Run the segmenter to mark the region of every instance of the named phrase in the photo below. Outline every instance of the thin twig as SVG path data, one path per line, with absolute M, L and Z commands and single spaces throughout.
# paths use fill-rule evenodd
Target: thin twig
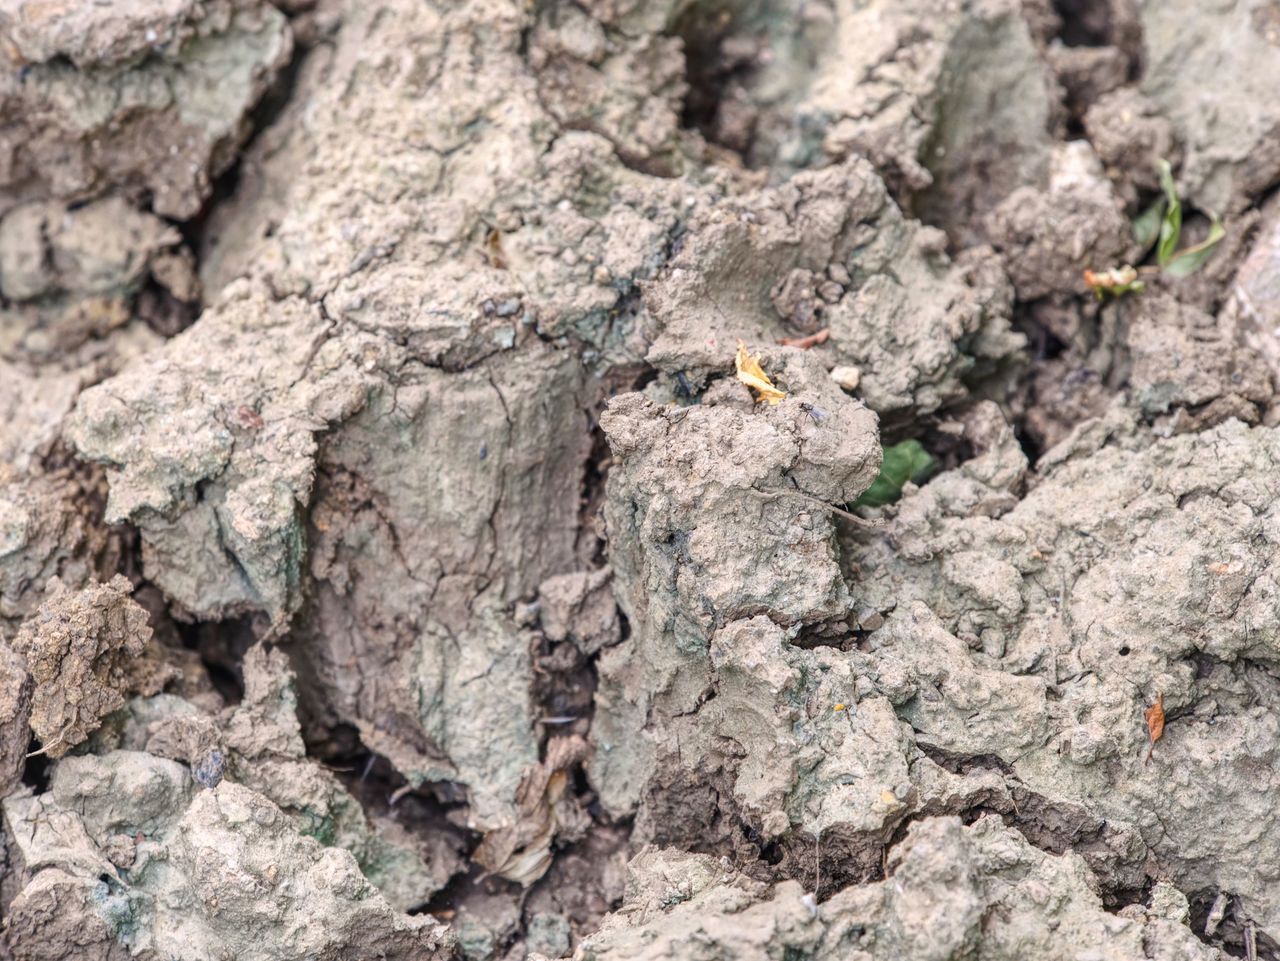
M 878 519 L 874 520 L 866 519 L 816 497 L 797 490 L 761 490 L 757 488 L 750 488 L 757 494 L 768 499 L 773 499 L 787 497 L 795 497 L 824 508 L 861 526 L 868 528 L 879 528 L 883 522 Z

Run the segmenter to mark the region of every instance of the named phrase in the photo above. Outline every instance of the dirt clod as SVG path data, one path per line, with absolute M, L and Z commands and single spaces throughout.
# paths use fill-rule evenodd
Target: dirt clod
M 716 0 L 282 0 L 8 1 L 0 14 L 0 959 L 333 959 L 972 959 L 1280 957 L 1280 805 L 1269 782 L 1280 745 L 1280 597 L 1274 561 L 1280 541 L 1280 382 L 1279 19 L 1270 0 Z M 1204 240 L 1216 222 L 1225 234 L 1202 265 L 1167 258 Z
M 155 693 L 174 675 L 148 648 L 152 635 L 145 610 L 130 598 L 132 587 L 127 578 L 118 575 L 106 584 L 93 583 L 79 591 L 70 590 L 55 580 L 50 586 L 45 601 L 34 615 L 25 621 L 14 640 L 14 648 L 22 654 L 33 682 L 30 721 L 31 730 L 48 756 L 57 758 L 85 740 L 106 715 L 124 706 L 126 695 Z

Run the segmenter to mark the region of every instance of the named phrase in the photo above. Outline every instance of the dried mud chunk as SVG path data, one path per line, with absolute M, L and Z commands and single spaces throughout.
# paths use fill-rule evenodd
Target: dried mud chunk
M 576 7 L 546 8 L 531 34 L 528 63 L 538 83 L 540 101 L 549 114 L 565 129 L 594 131 L 610 141 L 618 157 L 626 166 L 663 176 L 673 176 L 682 165 L 678 149 L 682 102 L 689 88 L 685 80 L 685 60 L 677 38 L 650 34 L 637 36 L 609 31 Z
M 1276 43 L 1274 21 L 1266 13 L 1272 6 L 1270 0 L 1259 0 L 1206 7 L 1195 0 L 1144 0 L 1139 4 L 1146 62 L 1141 88 L 1171 120 L 1185 149 L 1180 175 L 1183 194 L 1201 208 L 1225 215 L 1239 210 L 1280 178 L 1280 109 L 1272 92 L 1280 81 L 1280 46 Z M 1247 69 L 1226 69 L 1228 63 L 1249 64 Z
M 1039 188 L 1018 188 L 987 217 L 985 229 L 994 247 L 1004 253 L 1004 263 L 1020 300 L 1032 300 L 1052 292 L 1074 293 L 1080 290 L 1081 270 L 1120 261 L 1132 246 L 1129 224 L 1097 160 L 1087 142 L 1077 141 L 1054 148 L 1047 191 Z
M 38 796 L 19 792 L 4 801 L 4 810 L 29 870 L 37 871 L 13 908 L 40 894 L 51 882 L 92 895 L 61 905 L 74 926 L 30 923 L 23 945 L 31 958 L 79 957 L 79 945 L 108 941 L 96 935 L 105 926 L 112 944 L 148 949 L 157 955 L 280 961 L 301 957 L 335 960 L 350 958 L 441 959 L 452 956 L 449 934 L 428 917 L 410 918 L 393 909 L 362 875 L 352 854 L 300 834 L 293 819 L 264 796 L 226 779 L 212 790 L 197 788 L 184 766 L 137 751 L 67 758 L 56 767 L 50 791 Z M 133 861 L 126 882 L 100 851 L 105 848 L 129 859 L 120 837 L 133 838 Z M 81 931 L 95 935 L 91 941 L 78 938 Z
M 813 848 L 804 840 L 820 834 L 835 863 L 828 876 L 847 883 L 873 873 L 892 830 L 911 810 L 902 800 L 912 796 L 908 759 L 913 749 L 910 731 L 900 723 L 889 700 L 864 681 L 860 696 L 858 677 L 880 673 L 863 655 L 822 647 L 806 650 L 789 643 L 788 635 L 764 616 L 730 623 L 713 636 L 709 656 L 709 685 L 717 695 L 683 716 L 653 718 L 649 724 L 656 760 L 640 806 L 632 842 L 699 846 L 729 856 L 739 855 L 742 823 L 750 826 L 762 844 L 787 839 L 778 873 L 796 873 Z M 591 763 L 593 776 L 603 772 L 596 769 L 600 754 Z
M 582 568 L 576 550 L 583 470 L 592 443 L 581 408 L 585 372 L 573 351 L 553 349 L 534 339 L 466 371 L 452 372 L 409 365 L 396 388 L 374 392 L 366 409 L 327 437 L 312 518 L 314 538 L 311 571 L 319 586 L 302 628 L 311 673 L 303 685 L 322 694 L 329 710 L 358 724 L 365 745 L 391 758 L 412 783 L 445 778 L 468 784 L 475 823 L 486 829 L 509 823 L 523 768 L 537 762 L 537 744 L 528 711 L 497 706 L 530 704 L 532 631 L 521 625 L 514 614 L 548 577 Z
M 840 159 L 857 153 L 868 157 L 900 197 L 922 191 L 932 222 L 953 225 L 967 235 L 973 224 L 1011 188 L 1033 184 L 1043 176 L 1054 111 L 1052 79 L 1035 46 L 1018 3 L 1001 0 L 958 6 L 937 1 L 904 4 L 889 0 L 859 4 L 846 2 L 832 3 L 835 22 L 820 45 L 816 69 L 807 65 L 795 70 L 807 83 L 795 108 L 801 119 L 792 138 L 801 141 L 808 130 L 815 130 L 825 154 Z M 989 172 L 974 178 L 975 167 Z
M 29 725 L 49 756 L 57 758 L 86 739 L 104 716 L 123 706 L 126 693 L 156 693 L 170 676 L 150 659 L 141 659 L 152 636 L 146 611 L 130 598 L 132 584 L 121 574 L 106 584 L 92 583 L 78 592 L 54 583 L 50 595 L 35 614 L 26 620 L 14 640 L 14 647 L 24 656 L 35 685 Z
M 133 521 L 142 530 L 144 570 L 169 597 L 190 613 L 218 618 L 258 607 L 279 620 L 293 613 L 300 597 L 305 540 L 303 511 L 314 479 L 315 431 L 358 410 L 387 351 L 357 332 L 347 339 L 332 338 L 318 308 L 295 298 L 273 303 L 256 290 L 246 291 L 133 365 L 129 373 L 81 393 L 65 433 L 84 457 L 109 463 L 108 522 Z M 261 427 L 240 412 L 244 408 L 263 420 Z
M 1173 956 L 1194 961 L 1217 961 L 1221 953 L 1199 941 L 1189 928 L 1142 910 L 1119 917 L 1104 909 L 1093 874 L 1078 855 L 1053 856 L 1031 846 L 1016 830 L 1004 826 L 997 817 L 985 816 L 965 828 L 957 818 L 928 818 L 914 823 L 887 859 L 887 879 L 848 887 L 817 905 L 795 880 L 764 886 L 729 872 L 710 859 L 669 851 L 643 851 L 630 863 L 626 901 L 583 945 L 589 956 L 605 961 L 680 957 L 692 939 L 715 958 L 743 959 L 779 956 L 864 958 L 873 961 L 912 957 L 940 961 L 978 954 L 989 961 L 1015 961 L 1026 957 L 1069 958 L 1103 944 L 1117 961 L 1146 961 L 1150 945 L 1160 942 Z
M 604 747 L 593 761 L 593 780 L 609 808 L 632 807 L 652 765 L 650 733 L 635 738 L 635 728 L 654 706 L 662 713 L 674 715 L 694 709 L 708 682 L 707 648 L 714 631 L 730 621 L 762 613 L 791 628 L 841 618 L 851 602 L 832 553 L 830 504 L 847 504 L 869 485 L 878 471 L 880 453 L 871 412 L 839 391 L 813 354 L 794 348 L 774 348 L 763 353 L 765 369 L 790 396 L 775 406 L 756 405 L 755 410 L 703 405 L 663 410 L 636 393 L 614 399 L 600 419 L 617 461 L 609 478 L 604 511 L 617 598 L 632 627 L 631 642 L 608 650 L 600 665 L 601 681 L 593 739 Z
M 256 2 L 208 5 L 171 0 L 164 6 L 79 4 L 10 6 L 2 25 L 13 50 L 27 65 L 0 73 L 0 110 L 19 119 L 0 134 L 9 161 L 0 175 L 0 193 L 12 199 L 86 199 L 113 187 L 149 195 L 155 212 L 182 220 L 197 213 L 216 176 L 228 166 L 247 131 L 246 114 L 290 56 L 291 42 L 285 17 L 269 5 Z
M 975 665 L 967 645 L 946 631 L 925 605 L 918 603 L 895 612 L 871 639 L 872 652 L 877 660 L 893 660 L 905 667 L 916 690 L 897 710 L 916 732 L 917 742 L 958 755 L 994 755 L 1013 762 L 1029 748 L 1041 746 L 1048 732 L 1045 682 L 1041 678 L 1019 677 Z M 970 564 L 967 581 L 972 585 L 993 580 L 991 568 L 980 557 L 959 558 L 957 563 Z M 1009 567 L 1013 580 L 1004 587 L 1012 596 L 1009 603 L 1021 608 L 1020 577 Z
M 582 571 L 550 577 L 539 586 L 539 621 L 546 638 L 555 642 L 570 640 L 583 654 L 590 655 L 615 642 L 621 635 L 616 603 L 611 590 L 612 571 L 605 567 L 590 571 Z
M 451 955 L 448 935 L 428 916 L 410 917 L 395 913 L 363 876 L 348 851 L 321 847 L 315 840 L 297 835 L 280 809 L 259 794 L 226 781 L 215 789 L 199 792 L 177 826 L 170 854 L 187 876 L 192 894 L 193 925 L 209 949 L 251 961 L 297 956 L 335 961 L 354 955 L 396 959 L 443 959 Z M 256 882 L 229 886 L 228 876 Z M 288 942 L 279 939 L 287 930 Z
M 1127 342 L 1132 362 L 1130 380 L 1137 404 L 1146 412 L 1163 412 L 1174 406 L 1191 407 L 1231 395 L 1255 404 L 1266 403 L 1273 394 L 1272 376 L 1264 361 L 1242 343 L 1243 338 L 1226 312 L 1215 318 L 1165 295 L 1148 294 L 1139 300 L 1128 330 Z
M 317 307 L 295 297 L 274 301 L 260 286 L 242 282 L 188 330 L 139 363 L 132 373 L 84 392 L 66 432 L 84 456 L 110 462 L 108 517 L 133 520 L 142 532 L 144 570 L 182 610 L 211 618 L 257 607 L 282 624 L 296 612 L 311 577 L 322 584 L 300 632 L 310 656 L 307 687 L 326 718 L 356 722 L 369 747 L 392 758 L 414 782 L 441 777 L 465 781 L 485 800 L 476 822 L 491 827 L 507 818 L 523 766 L 536 760 L 536 745 L 526 712 L 459 709 L 465 703 L 525 703 L 529 697 L 528 636 L 507 614 L 547 577 L 578 568 L 579 490 L 590 442 L 582 411 L 584 372 L 577 353 L 548 346 L 515 320 L 502 320 L 522 330 L 519 350 L 491 346 L 458 371 L 429 366 L 383 332 L 392 328 L 431 333 L 433 320 L 413 326 L 410 310 L 370 332 L 348 321 L 335 331 Z M 489 320 L 469 317 L 443 341 L 467 350 Z M 410 293 L 389 266 L 377 274 L 406 299 Z M 360 682 L 361 663 L 378 675 Z M 546 511 L 527 511 L 530 502 L 551 505 Z
M 695 210 L 680 250 L 645 292 L 645 303 L 660 328 L 645 359 L 660 370 L 699 380 L 715 370 L 734 340 L 775 341 L 819 327 L 830 328 L 829 338 L 813 350 L 831 366 L 856 366 L 861 373 L 857 394 L 882 415 L 902 416 L 930 411 L 965 394 L 964 378 L 977 368 L 987 375 L 1025 344 L 1008 326 L 1013 296 L 997 258 L 986 248 L 970 250 L 954 263 L 945 255 L 946 235 L 905 219 L 866 160 L 854 159 L 835 167 L 799 174 L 787 183 Z M 810 276 L 822 275 L 843 280 L 830 288 L 820 282 L 811 321 L 804 290 Z M 796 312 L 804 330 L 790 322 Z
M 0 797 L 6 796 L 20 780 L 30 739 L 29 718 L 34 683 L 27 672 L 22 658 L 0 639 Z
M 115 835 L 157 835 L 169 832 L 198 790 L 184 764 L 139 752 L 116 751 L 101 755 L 70 756 L 59 762 L 49 783 L 53 805 L 67 811 L 75 811 L 89 837 L 101 845 Z
M 134 210 L 121 197 L 111 197 L 70 210 L 62 203 L 37 203 L 18 206 L 0 218 L 0 291 L 8 300 L 23 301 L 65 293 L 81 297 L 123 292 L 140 282 L 152 258 L 162 250 L 179 245 L 181 236 L 176 229 L 153 215 Z
M 1162 113 L 1159 105 L 1144 95 L 1137 88 L 1127 87 L 1103 95 L 1087 110 L 1083 122 L 1090 141 L 1111 177 L 1126 187 L 1133 196 L 1126 196 L 1126 200 L 1137 200 L 1135 189 L 1158 190 L 1158 162 L 1162 157 L 1177 165 L 1181 154 L 1179 143 L 1172 123 Z
M 40 0 L 12 0 L 0 14 L 0 25 L 22 58 L 29 62 L 43 62 L 62 55 L 82 70 L 139 58 L 156 49 L 165 49 L 176 39 L 184 39 L 193 34 L 202 19 L 225 20 L 234 5 L 225 1 L 210 4 L 213 10 L 201 10 L 197 0 L 168 0 L 147 4 L 130 3 L 110 4 L 47 3 Z
M 78 588 L 92 577 L 101 575 L 99 559 L 108 542 L 108 532 L 86 510 L 86 496 L 83 487 L 67 474 L 31 474 L 21 477 L 0 463 L 0 637 L 9 638 L 18 629 L 20 619 L 32 613 L 42 600 L 45 585 L 55 574 L 69 587 Z
M 850 533 L 842 549 L 855 593 L 880 610 L 922 600 L 952 634 L 973 634 L 973 662 L 985 670 L 1040 675 L 1050 695 L 1041 734 L 1012 760 L 1021 784 L 1056 805 L 1077 805 L 1093 818 L 1128 827 L 1182 890 L 1230 889 L 1263 932 L 1280 931 L 1280 898 L 1256 873 L 1257 862 L 1274 856 L 1271 826 L 1280 822 L 1280 806 L 1245 773 L 1280 747 L 1275 645 L 1258 626 L 1273 622 L 1277 603 L 1272 546 L 1280 537 L 1274 504 L 1280 501 L 1280 432 L 1229 420 L 1203 433 L 1156 440 L 1135 428 L 1135 411 L 1122 409 L 1086 426 L 1042 459 L 1036 485 L 1016 506 L 996 518 L 973 516 L 960 509 L 976 484 L 959 472 L 945 472 L 899 502 L 897 517 L 869 544 Z M 1168 720 L 1150 767 L 1142 766 L 1150 741 L 1142 713 L 1162 690 Z M 979 718 L 946 720 L 932 730 L 961 744 Z M 1148 856 L 1134 847 L 1111 871 L 1114 876 Z M 1264 828 L 1241 836 L 1236 818 L 1222 820 L 1224 809 Z M 1013 587 L 1021 606 L 1012 617 L 1000 594 Z M 965 576 L 985 568 L 1004 570 L 1001 578 Z
M 240 704 L 223 712 L 217 721 L 219 738 L 213 745 L 200 739 L 199 725 L 186 725 L 197 736 L 186 739 L 196 745 L 187 759 L 193 764 L 193 776 L 205 787 L 215 787 L 224 774 L 272 799 L 292 820 L 299 832 L 352 852 L 365 875 L 397 909 L 407 911 L 419 905 L 442 887 L 461 863 L 446 839 L 427 844 L 391 820 L 370 819 L 357 800 L 332 773 L 307 757 L 297 713 L 298 701 L 295 676 L 283 651 L 258 644 L 244 658 L 245 697 Z M 217 778 L 202 778 L 201 766 Z M 177 724 L 162 733 L 181 733 Z M 154 734 L 147 742 L 149 751 L 156 738 Z
M 72 957 L 86 961 L 127 961 L 131 956 L 129 949 L 114 936 L 107 922 L 97 913 L 96 904 L 100 899 L 102 884 L 97 878 L 79 877 L 58 869 L 47 869 L 40 872 L 13 901 L 6 918 L 5 934 L 14 961 L 60 961 Z
M 73 406 L 83 385 L 83 375 L 77 372 L 51 371 L 33 375 L 28 368 L 0 359 L 0 412 L 4 425 L 0 433 L 0 463 L 7 462 L 20 470 L 28 470 L 33 462 L 46 455 L 57 441 L 61 423 Z M 0 483 L 7 479 L 0 475 Z
M 795 348 L 779 348 L 765 353 L 766 369 L 790 395 L 775 407 L 759 405 L 749 414 L 732 408 L 699 406 L 663 411 L 638 394 L 616 398 L 600 419 L 619 464 L 611 475 L 605 513 L 621 602 L 632 623 L 646 634 L 672 632 L 676 649 L 703 650 L 714 627 L 743 613 L 770 610 L 781 620 L 798 623 L 836 616 L 842 609 L 843 588 L 824 565 L 831 513 L 822 504 L 848 504 L 875 478 L 879 457 L 872 414 L 833 385 L 816 359 Z
M 241 703 L 215 716 L 196 711 L 190 703 L 168 696 L 130 701 L 130 717 L 120 737 L 123 746 L 144 746 L 149 754 L 183 761 L 191 767 L 186 790 L 216 788 L 225 778 L 260 792 L 281 808 L 299 832 L 353 853 L 363 873 L 398 910 L 409 911 L 437 892 L 462 865 L 448 835 L 425 840 L 396 821 L 367 815 L 359 802 L 330 771 L 307 757 L 297 713 L 298 701 L 294 674 L 283 652 L 257 645 L 244 658 L 245 696 Z

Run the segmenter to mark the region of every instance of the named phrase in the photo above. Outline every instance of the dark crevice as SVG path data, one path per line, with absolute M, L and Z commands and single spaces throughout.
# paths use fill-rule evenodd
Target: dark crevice
M 1054 6 L 1063 24 L 1058 36 L 1066 46 L 1105 46 L 1112 42 L 1114 16 L 1109 0 L 1055 0 Z
M 1154 878 L 1142 864 L 1117 862 L 1115 852 L 1125 846 L 1118 829 L 1078 804 L 1055 801 L 1021 786 L 1011 765 L 994 755 L 961 755 L 920 744 L 923 753 L 941 767 L 956 775 L 964 776 L 975 770 L 997 771 L 1004 779 L 1009 793 L 1008 799 L 994 797 L 965 810 L 919 812 L 915 818 L 940 814 L 958 814 L 968 823 L 985 813 L 999 815 L 1005 825 L 1018 831 L 1034 847 L 1056 857 L 1072 852 L 1084 858 L 1097 877 L 1104 907 L 1112 912 L 1130 904 L 1147 902 Z
M 156 333 L 165 338 L 170 338 L 190 326 L 199 312 L 200 306 L 198 302 L 189 302 L 181 300 L 151 277 L 139 292 L 134 304 L 134 315 L 141 319 Z
M 463 826 L 467 804 L 467 792 L 464 786 L 450 782 L 435 782 L 414 790 L 386 757 L 367 749 L 353 724 L 337 723 L 321 732 L 307 731 L 307 756 L 320 763 L 335 776 L 358 802 L 367 816 L 375 820 L 393 821 L 437 853 L 451 852 L 465 861 L 480 843 L 482 835 Z M 445 887 L 408 913 L 434 912 L 433 905 L 449 897 L 448 892 L 458 890 L 472 874 L 463 872 L 454 876 Z
M 258 614 L 218 621 L 185 622 L 176 616 L 174 620 L 179 637 L 186 648 L 197 652 L 213 686 L 228 704 L 238 704 L 244 695 L 244 682 L 241 665 L 246 652 L 257 643 L 264 630 L 264 618 Z
M 33 736 L 30 740 L 27 750 L 28 754 L 25 760 L 22 776 L 22 783 L 32 788 L 37 794 L 45 792 L 48 788 L 52 770 L 53 762 L 45 753 L 34 753 L 42 750 L 42 746 L 38 739 Z
M 1053 6 L 1060 25 L 1055 38 L 1068 48 L 1092 48 L 1115 47 L 1124 58 L 1126 66 L 1124 80 L 1130 83 L 1140 80 L 1144 67 L 1144 47 L 1141 21 L 1130 8 L 1126 0 L 1054 0 Z
M 754 141 L 755 109 L 746 99 L 744 83 L 757 66 L 758 44 L 746 33 L 740 30 L 738 5 L 693 5 L 677 19 L 670 32 L 683 40 L 688 88 L 681 117 L 682 127 L 700 132 L 707 142 L 730 151 L 747 161 Z
M 1037 434 L 1028 430 L 1023 416 L 1015 419 L 1012 427 L 1015 436 L 1023 453 L 1026 457 L 1029 465 L 1036 465 L 1046 449 L 1043 438 Z
M 243 145 L 237 150 L 234 162 L 214 180 L 210 194 L 197 214 L 185 222 L 177 225 L 183 236 L 187 246 L 198 258 L 201 251 L 217 245 L 219 238 L 207 234 L 212 212 L 233 198 L 239 186 L 244 162 L 258 138 L 280 118 L 292 100 L 302 65 L 313 47 L 295 42 L 289 62 L 279 71 L 272 83 L 249 112 L 247 120 L 252 132 Z M 197 304 L 192 311 L 192 320 L 199 311 Z

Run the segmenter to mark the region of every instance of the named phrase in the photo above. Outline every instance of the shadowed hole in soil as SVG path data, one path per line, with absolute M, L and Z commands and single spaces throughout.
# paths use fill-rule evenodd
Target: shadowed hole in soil
M 27 748 L 28 754 L 25 760 L 22 777 L 22 783 L 34 789 L 35 793 L 42 793 L 48 789 L 53 762 L 46 754 L 35 754 L 43 748 L 38 739 L 33 736 Z
M 172 337 L 192 324 L 200 309 L 199 301 L 187 302 L 179 299 L 169 290 L 150 278 L 138 295 L 134 308 L 135 315 L 146 322 L 153 331 L 163 337 Z
M 686 59 L 686 77 L 688 85 L 681 122 L 685 128 L 699 131 L 708 142 L 739 155 L 747 166 L 755 166 L 752 156 L 759 110 L 748 91 L 750 77 L 767 55 L 763 31 L 750 26 L 766 12 L 759 3 L 705 3 L 692 5 L 674 22 L 670 33 L 683 39 Z
M 244 683 L 241 665 L 246 652 L 258 642 L 259 636 L 266 630 L 265 617 L 261 615 L 248 615 L 219 621 L 174 622 L 184 646 L 198 653 L 214 687 L 228 704 L 238 704 L 243 697 Z
M 1112 46 L 1118 49 L 1127 61 L 1126 81 L 1131 82 L 1138 80 L 1142 73 L 1144 52 L 1141 23 L 1138 17 L 1125 15 L 1125 0 L 1054 0 L 1053 6 L 1062 23 L 1056 38 L 1068 47 L 1101 47 Z
M 1066 46 L 1102 46 L 1110 44 L 1114 17 L 1110 0 L 1055 0 L 1054 7 L 1061 19 L 1063 25 L 1059 35 Z

